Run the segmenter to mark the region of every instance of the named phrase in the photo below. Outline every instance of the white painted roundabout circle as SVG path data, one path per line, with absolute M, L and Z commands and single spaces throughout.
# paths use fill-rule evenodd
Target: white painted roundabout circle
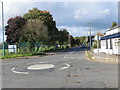
M 29 70 L 41 70 L 54 68 L 54 65 L 52 64 L 35 64 L 37 65 L 32 65 L 26 68 Z

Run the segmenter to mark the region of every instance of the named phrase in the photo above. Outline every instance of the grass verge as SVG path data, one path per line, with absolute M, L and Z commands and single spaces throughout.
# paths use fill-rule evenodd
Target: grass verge
M 88 51 L 86 51 L 86 55 L 89 59 L 93 60 L 92 59 L 93 55 L 92 57 L 92 52 Z
M 42 55 L 46 55 L 46 53 L 42 52 L 32 52 L 34 53 L 21 54 L 19 54 L 7 55 L 3 57 L 2 58 L 2 59 L 9 58 L 14 58 L 18 57 L 31 56 Z

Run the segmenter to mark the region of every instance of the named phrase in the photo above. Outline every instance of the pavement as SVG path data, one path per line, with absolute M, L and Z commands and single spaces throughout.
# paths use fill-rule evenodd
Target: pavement
M 87 60 L 85 53 L 85 49 L 83 49 L 79 47 L 75 47 L 62 52 L 56 54 L 44 56 L 41 57 L 41 56 L 32 57 L 22 58 L 13 59 L 2 61 L 2 88 L 118 88 L 118 66 L 117 64 L 113 64 L 98 62 Z M 28 67 L 37 68 L 37 70 L 28 69 Z
M 93 59 L 105 62 L 113 63 L 120 64 L 119 59 L 120 59 L 120 55 L 112 55 L 104 53 L 98 53 L 98 54 L 93 52 Z

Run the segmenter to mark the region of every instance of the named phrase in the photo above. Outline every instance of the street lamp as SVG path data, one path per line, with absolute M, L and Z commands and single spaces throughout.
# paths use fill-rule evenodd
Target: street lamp
M 3 36 L 3 58 L 5 56 L 5 52 L 4 41 L 4 14 L 3 7 L 3 3 L 4 2 L 0 1 L 2 4 L 2 24 Z

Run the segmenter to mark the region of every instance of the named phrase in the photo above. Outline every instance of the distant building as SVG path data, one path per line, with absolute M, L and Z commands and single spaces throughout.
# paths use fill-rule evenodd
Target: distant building
M 109 30 L 105 32 L 105 36 L 101 37 L 101 48 L 100 52 L 103 52 L 107 54 L 115 54 L 120 55 L 120 26 L 115 26 L 117 27 L 112 28 Z

